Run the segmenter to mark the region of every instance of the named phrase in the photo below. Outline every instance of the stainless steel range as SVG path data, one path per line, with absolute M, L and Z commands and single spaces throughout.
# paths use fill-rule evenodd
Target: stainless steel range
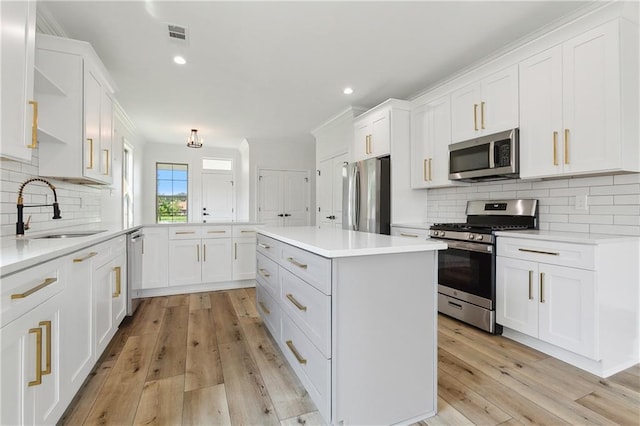
M 538 207 L 537 200 L 527 199 L 511 200 L 478 200 L 468 201 L 466 210 L 467 218 L 466 223 L 439 223 L 430 227 L 430 238 L 444 240 L 448 245 L 448 249 L 438 253 L 438 306 L 439 312 L 475 326 L 491 333 L 501 334 L 501 327 L 495 324 L 495 270 L 496 266 L 495 251 L 495 231 L 512 230 L 537 229 Z

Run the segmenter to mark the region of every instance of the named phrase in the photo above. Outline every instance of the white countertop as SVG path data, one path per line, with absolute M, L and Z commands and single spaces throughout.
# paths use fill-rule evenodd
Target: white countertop
M 499 237 L 509 237 L 551 241 L 584 244 L 599 244 L 614 243 L 633 239 L 640 240 L 640 237 L 609 234 L 598 234 L 556 231 L 529 230 L 523 231 L 499 231 L 494 234 Z
M 413 239 L 339 229 L 318 228 L 313 226 L 305 227 L 265 228 L 259 230 L 258 233 L 292 245 L 327 258 L 373 255 L 399 253 L 429 251 L 447 249 L 447 244 L 441 241 Z

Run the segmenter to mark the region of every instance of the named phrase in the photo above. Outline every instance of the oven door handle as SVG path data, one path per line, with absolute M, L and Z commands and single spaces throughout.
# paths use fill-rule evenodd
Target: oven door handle
M 461 241 L 449 240 L 439 240 L 448 244 L 448 248 L 464 250 L 477 252 L 484 253 L 493 253 L 493 245 L 489 244 L 474 243 Z

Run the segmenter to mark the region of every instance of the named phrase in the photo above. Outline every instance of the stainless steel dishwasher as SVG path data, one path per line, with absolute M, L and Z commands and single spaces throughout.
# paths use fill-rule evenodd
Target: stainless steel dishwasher
M 135 298 L 137 291 L 142 288 L 142 257 L 144 246 L 144 235 L 141 229 L 128 234 L 127 247 L 127 268 L 128 272 L 127 303 L 127 315 L 132 316 L 141 300 L 136 298 Z

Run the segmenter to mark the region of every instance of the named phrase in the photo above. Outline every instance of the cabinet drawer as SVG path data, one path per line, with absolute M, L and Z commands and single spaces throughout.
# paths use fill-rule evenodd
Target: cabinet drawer
M 266 289 L 259 282 L 256 287 L 256 303 L 258 311 L 266 326 L 269 330 L 276 341 L 279 341 L 281 337 L 281 311 L 279 305 Z
M 322 352 L 325 357 L 329 358 L 331 353 L 330 331 L 331 327 L 331 297 L 324 294 L 287 270 L 280 270 L 281 305 L 283 308 L 318 349 Z
M 225 225 L 221 226 L 209 226 L 201 228 L 201 234 L 202 238 L 230 238 L 232 234 L 231 226 Z
M 429 230 L 425 229 L 407 228 L 403 227 L 391 226 L 391 235 L 396 236 L 409 238 L 416 239 L 427 239 Z
M 258 234 L 257 237 L 257 251 L 274 260 L 278 261 L 278 251 L 281 244 L 276 240 L 266 236 Z
M 281 255 L 279 262 L 282 266 L 301 278 L 325 294 L 331 295 L 331 260 L 292 246 L 286 244 L 282 244 Z
M 287 314 L 283 312 L 281 320 L 281 331 L 282 335 L 280 341 L 281 349 L 285 357 L 294 370 L 320 412 L 325 419 L 330 418 L 331 360 L 324 357 L 295 324 Z
M 258 225 L 234 225 L 232 231 L 234 239 L 235 238 L 255 237 L 257 234 Z
M 0 291 L 1 298 L 0 305 L 0 327 L 4 326 L 53 296 L 63 290 L 64 286 L 64 277 L 62 272 L 64 268 L 61 260 L 54 260 L 33 267 L 26 270 L 2 277 L 2 285 Z
M 169 227 L 169 239 L 173 240 L 178 239 L 201 239 L 203 232 L 203 228 L 196 226 L 185 226 L 181 227 Z
M 279 272 L 279 268 L 277 263 L 260 253 L 256 253 L 257 267 L 256 279 L 269 291 L 274 298 L 278 298 L 280 293 L 279 278 L 278 280 Z
M 498 237 L 497 242 L 497 255 L 543 263 L 577 268 L 591 270 L 595 270 L 595 245 L 587 245 L 557 242 L 503 237 Z

